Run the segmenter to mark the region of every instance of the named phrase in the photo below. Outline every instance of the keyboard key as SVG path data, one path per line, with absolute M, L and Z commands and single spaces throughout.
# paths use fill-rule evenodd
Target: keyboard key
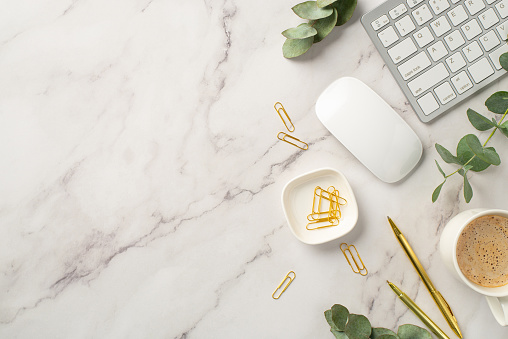
M 408 6 L 411 8 L 415 7 L 417 5 L 423 1 L 424 0 L 407 0 Z
M 387 52 L 390 56 L 395 65 L 418 50 L 416 46 L 413 42 L 411 38 L 407 38 L 401 42 L 388 50 Z
M 429 3 L 430 6 L 436 15 L 438 15 L 450 7 L 450 5 L 448 1 L 446 0 L 431 0 Z
M 403 4 L 401 4 L 389 11 L 389 14 L 392 19 L 395 19 L 399 17 L 403 14 L 407 12 L 407 9 L 405 5 Z
M 483 55 L 483 52 L 480 47 L 478 43 L 478 42 L 475 41 L 463 48 L 462 50 L 468 61 L 471 62 Z
M 406 80 L 414 76 L 422 71 L 426 68 L 431 65 L 431 62 L 424 51 L 423 51 L 418 54 L 399 66 L 398 69 L 400 73 L 404 80 Z
M 486 0 L 487 4 L 491 4 L 497 1 L 498 0 Z
M 466 42 L 460 33 L 459 30 L 456 30 L 451 33 L 444 38 L 450 50 L 452 51 L 458 48 Z
M 465 71 L 462 71 L 462 72 L 455 76 L 451 78 L 451 81 L 455 88 L 458 94 L 462 94 L 474 86 L 473 85 L 470 79 Z
M 375 31 L 376 31 L 383 27 L 390 22 L 389 21 L 388 16 L 384 15 L 379 18 L 371 23 L 371 25 Z
M 415 39 L 417 43 L 421 48 L 425 46 L 434 40 L 434 38 L 428 27 L 425 27 L 413 34 L 413 36 Z
M 491 66 L 487 58 L 482 58 L 482 59 L 471 66 L 468 69 L 475 83 L 479 83 L 491 75 L 495 73 Z
M 448 54 L 448 52 L 445 46 L 442 41 L 439 41 L 434 44 L 430 46 L 427 50 L 433 60 L 433 61 L 437 61 Z
M 445 59 L 449 67 L 451 72 L 454 73 L 463 67 L 466 66 L 466 62 L 459 51 L 451 56 L 446 59 Z
M 430 10 L 426 4 L 425 4 L 420 7 L 412 12 L 412 14 L 416 21 L 419 25 L 422 25 L 427 22 L 433 18 L 433 16 Z
M 500 42 L 496 35 L 494 31 L 489 31 L 488 33 L 480 37 L 479 39 L 484 48 L 487 52 L 491 50 L 495 47 L 499 45 Z
M 484 29 L 488 29 L 500 21 L 498 17 L 494 11 L 495 10 L 491 8 L 479 15 L 478 19 L 479 17 L 480 22 L 484 28 Z
M 483 0 L 466 0 L 464 3 L 466 7 L 471 15 L 474 15 L 480 11 L 485 8 L 485 4 L 484 4 Z
M 460 1 L 462 0 L 452 0 L 450 1 L 454 4 L 459 2 Z
M 504 44 L 499 48 L 493 52 L 489 54 L 490 57 L 492 62 L 497 70 L 499 70 L 502 68 L 499 61 L 499 57 L 503 54 L 507 52 L 508 52 L 508 45 Z
M 451 30 L 451 27 L 447 20 L 445 16 L 441 16 L 441 17 L 432 22 L 431 22 L 430 26 L 431 26 L 436 36 L 439 37 L 447 32 Z
M 414 96 L 417 96 L 424 92 L 444 79 L 448 77 L 449 73 L 443 63 L 439 63 L 439 64 L 430 69 L 417 77 L 413 80 L 407 83 L 408 86 Z
M 505 18 L 508 17 L 508 2 L 507 0 L 503 0 L 496 4 L 495 6 L 501 18 Z
M 507 40 L 508 36 L 508 22 L 504 22 L 504 23 L 500 25 L 496 28 L 501 38 L 501 40 Z
M 401 36 L 405 36 L 411 32 L 415 29 L 415 26 L 413 22 L 410 17 L 406 15 L 406 16 L 401 19 L 395 23 L 395 25 Z
M 417 101 L 425 115 L 428 115 L 433 112 L 439 108 L 439 105 L 434 97 L 430 91 L 419 99 Z
M 392 26 L 389 26 L 388 28 L 378 34 L 378 36 L 384 47 L 388 47 L 389 46 L 399 39 L 397 34 Z
M 476 19 L 473 19 L 467 23 L 461 27 L 461 28 L 465 35 L 468 40 L 471 40 L 480 34 L 481 34 L 482 30 L 479 25 Z
M 448 82 L 444 82 L 444 83 L 434 89 L 434 91 L 440 102 L 444 105 L 452 100 L 456 97 L 456 95 L 451 86 Z
M 456 26 L 468 19 L 468 16 L 464 9 L 462 5 L 458 5 L 458 6 L 448 12 L 447 14 L 451 21 L 454 26 Z

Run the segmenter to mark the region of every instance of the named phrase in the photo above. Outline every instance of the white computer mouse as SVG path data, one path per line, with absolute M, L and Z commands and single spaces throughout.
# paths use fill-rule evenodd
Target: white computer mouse
M 319 119 L 330 132 L 362 163 L 375 175 L 384 182 L 391 183 L 401 180 L 418 164 L 423 150 L 421 141 L 415 133 L 409 126 L 381 97 L 365 84 L 356 78 L 344 77 L 337 80 L 327 87 L 319 97 L 316 103 L 316 113 Z

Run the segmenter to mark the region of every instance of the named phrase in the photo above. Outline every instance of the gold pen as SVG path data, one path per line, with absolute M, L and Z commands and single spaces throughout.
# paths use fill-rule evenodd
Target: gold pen
M 405 237 L 397 227 L 390 217 L 387 218 L 392 228 L 394 233 L 402 247 L 406 253 L 413 265 L 419 275 L 448 323 L 451 328 L 459 338 L 463 338 L 456 319 L 450 307 L 446 301 L 443 297 L 435 288 L 423 267 Z
M 392 282 L 386 281 L 392 289 L 402 302 L 422 321 L 438 338 L 443 339 L 450 339 L 422 310 L 403 292 L 396 286 Z

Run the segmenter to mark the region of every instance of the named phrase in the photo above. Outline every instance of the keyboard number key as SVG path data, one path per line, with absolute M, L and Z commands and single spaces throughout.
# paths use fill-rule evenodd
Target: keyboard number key
M 387 47 L 394 43 L 394 42 L 398 40 L 398 36 L 392 26 L 391 26 L 386 29 L 378 34 L 378 36 L 384 47 Z
M 471 62 L 483 55 L 483 53 L 478 43 L 478 42 L 475 41 L 463 48 L 462 50 L 468 61 Z
M 456 98 L 456 95 L 451 86 L 448 82 L 444 82 L 444 83 L 434 89 L 434 91 L 440 102 L 444 105 L 446 104 L 455 98 Z
M 411 32 L 415 29 L 415 26 L 413 22 L 410 17 L 406 15 L 406 16 L 401 19 L 395 23 L 395 25 L 401 36 L 405 36 Z
M 384 15 L 379 18 L 371 23 L 371 25 L 375 31 L 376 31 L 383 27 L 390 22 L 389 21 L 388 16 Z
M 417 5 L 423 1 L 424 0 L 407 0 L 408 6 L 411 8 L 415 7 Z
M 403 4 L 401 4 L 389 11 L 390 18 L 395 19 L 399 17 L 403 14 L 407 12 L 407 7 Z
M 430 46 L 427 50 L 433 60 L 433 61 L 437 61 L 448 54 L 448 52 L 445 46 L 442 41 L 439 41 L 434 44 Z
M 417 100 L 418 103 L 422 110 L 425 115 L 428 115 L 433 112 L 439 108 L 439 104 L 438 103 L 431 92 L 429 92 Z
M 455 88 L 458 94 L 462 94 L 474 86 L 473 85 L 469 77 L 465 71 L 462 71 L 462 72 L 455 76 L 451 78 L 451 81 Z
M 422 48 L 431 42 L 434 41 L 434 38 L 428 27 L 425 27 L 413 34 L 413 36 L 420 48 L 421 47 Z
M 490 75 L 494 74 L 494 71 L 491 66 L 487 58 L 482 58 L 482 59 L 471 66 L 468 69 L 475 83 L 479 83 L 490 76 Z
M 436 15 L 438 15 L 450 7 L 448 0 L 431 0 L 429 3 L 430 6 Z
M 465 66 L 466 66 L 466 62 L 459 51 L 451 56 L 446 59 L 445 60 L 449 67 L 451 72 L 454 73 Z
M 466 42 L 460 33 L 459 30 L 456 30 L 444 38 L 450 50 L 452 51 L 458 48 Z
M 419 25 L 423 25 L 424 24 L 433 18 L 433 16 L 430 10 L 426 4 L 425 4 L 420 7 L 412 12 L 412 14 L 414 18 Z

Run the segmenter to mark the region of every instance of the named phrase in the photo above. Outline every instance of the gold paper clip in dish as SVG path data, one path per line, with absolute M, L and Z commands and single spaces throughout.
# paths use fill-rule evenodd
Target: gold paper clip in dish
M 289 132 L 293 132 L 295 129 L 295 127 L 292 122 L 288 114 L 283 106 L 280 102 L 276 102 L 274 106 L 275 109 L 279 115 L 284 124 Z M 282 114 L 281 112 L 282 110 Z
M 279 299 L 280 297 L 289 286 L 296 277 L 296 276 L 295 272 L 291 271 L 290 271 L 272 294 L 272 298 L 275 299 Z M 280 293 L 277 294 L 277 290 L 278 291 L 281 290 Z
M 347 243 L 343 243 L 339 246 L 342 252 L 346 258 L 348 263 L 351 267 L 354 273 L 361 274 L 359 275 L 366 276 L 368 273 L 367 269 L 365 266 L 355 246 L 353 245 L 348 245 Z M 356 259 L 355 256 L 351 250 L 351 248 L 353 248 L 355 253 L 356 253 Z M 354 263 L 354 267 L 352 263 L 352 261 Z M 349 258 L 350 255 L 351 259 L 351 261 Z M 345 245 L 344 249 L 343 245 Z M 349 252 L 349 256 L 348 255 Z
M 308 144 L 294 137 L 283 132 L 279 132 L 277 136 L 278 139 L 286 142 L 290 144 L 303 150 L 307 150 L 308 148 Z

